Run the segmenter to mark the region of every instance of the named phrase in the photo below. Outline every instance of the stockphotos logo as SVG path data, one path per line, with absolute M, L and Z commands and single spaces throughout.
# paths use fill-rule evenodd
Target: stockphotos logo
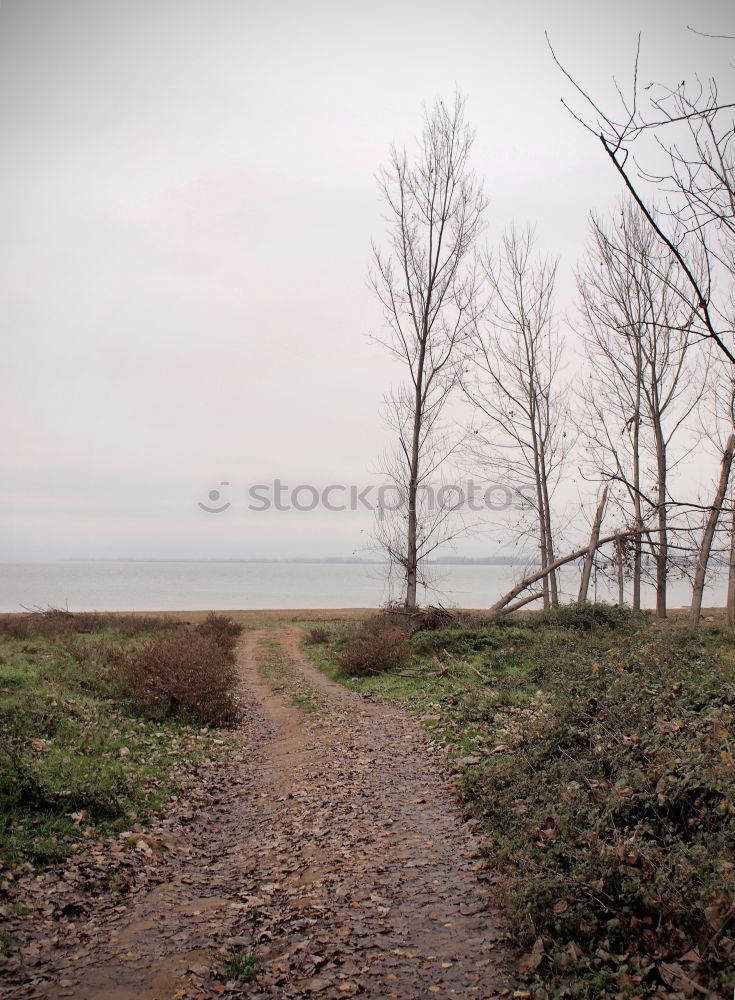
M 210 490 L 207 496 L 210 506 L 199 501 L 198 505 L 202 510 L 208 513 L 221 513 L 228 509 L 231 505 L 229 501 L 220 502 L 222 499 L 222 494 L 219 489 L 215 488 Z M 230 481 L 221 481 L 218 485 L 230 487 Z M 211 506 L 212 503 L 216 506 Z
M 275 510 L 281 512 L 311 512 L 319 510 L 338 513 L 363 510 L 373 512 L 380 518 L 404 508 L 407 502 L 406 491 L 394 484 L 360 486 L 353 484 L 332 483 L 324 486 L 302 483 L 292 486 L 278 478 L 269 483 L 252 484 L 244 490 L 244 504 L 247 510 L 256 513 Z M 417 504 L 421 510 L 428 513 L 445 511 L 496 512 L 511 510 L 530 510 L 533 506 L 532 500 L 522 487 L 499 483 L 481 484 L 469 480 L 459 484 L 421 485 L 418 489 Z M 208 492 L 206 502 L 198 501 L 198 507 L 207 514 L 221 514 L 237 505 L 237 496 L 231 492 L 232 481 L 220 481 L 217 487 Z

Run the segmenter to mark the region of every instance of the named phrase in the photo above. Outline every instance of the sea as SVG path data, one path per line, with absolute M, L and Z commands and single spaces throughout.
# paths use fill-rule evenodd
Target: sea
M 66 608 L 71 611 L 138 611 L 271 609 L 328 609 L 377 607 L 399 595 L 388 585 L 386 565 L 361 563 L 245 562 L 73 562 L 0 564 L 0 612 L 11 612 L 50 607 Z M 475 564 L 431 565 L 431 586 L 420 589 L 420 603 L 479 609 L 489 607 L 523 575 L 520 566 Z M 704 607 L 724 606 L 726 591 L 726 576 L 720 573 L 707 582 Z M 687 579 L 670 579 L 668 602 L 671 608 L 688 606 L 692 593 Z M 592 580 L 590 599 L 616 601 L 616 589 L 601 576 Z M 574 599 L 579 581 L 579 570 L 572 567 L 561 571 L 561 592 L 567 598 Z M 651 608 L 655 602 L 652 586 L 643 586 L 643 605 Z

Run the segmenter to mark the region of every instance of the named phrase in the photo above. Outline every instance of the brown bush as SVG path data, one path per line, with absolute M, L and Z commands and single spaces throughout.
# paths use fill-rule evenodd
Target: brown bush
M 403 644 L 407 634 L 402 628 L 388 628 L 381 631 L 365 632 L 351 641 L 340 657 L 340 665 L 343 671 L 350 674 L 363 675 L 386 672 L 399 666 L 406 657 L 406 649 Z
M 328 641 L 330 637 L 329 631 L 325 627 L 317 626 L 310 629 L 307 634 L 304 641 L 306 644 L 313 645 L 324 643 Z
M 417 608 L 411 611 L 407 610 L 403 605 L 395 604 L 388 604 L 378 613 L 363 620 L 362 625 L 362 631 L 368 633 L 378 633 L 390 629 L 399 629 L 407 636 L 422 630 L 434 630 L 448 627 L 458 623 L 458 616 L 442 607 L 429 606 L 425 608 Z
M 104 614 L 94 613 L 100 628 L 108 628 L 125 637 L 131 637 L 146 633 L 178 630 L 181 626 L 182 622 L 163 616 L 128 614 Z
M 414 619 L 414 627 L 418 630 L 437 630 L 449 627 L 457 623 L 457 616 L 452 612 L 442 606 L 429 606 L 422 609 L 418 609 Z
M 78 633 L 90 633 L 106 629 L 113 630 L 122 636 L 133 636 L 148 632 L 179 628 L 179 623 L 166 618 L 148 615 L 118 614 L 95 612 L 71 612 L 65 609 L 49 607 L 45 609 L 35 609 L 24 614 L 5 618 L 0 621 L 0 633 L 16 638 L 26 638 L 31 635 L 43 636 L 47 638 L 55 638 Z
M 79 664 L 91 668 L 119 668 L 127 659 L 127 652 L 117 644 L 104 639 L 90 639 L 80 643 L 72 638 L 62 643 L 59 648 L 63 650 Z
M 180 630 L 169 637 L 153 642 L 128 655 L 115 671 L 120 686 L 139 712 L 154 718 L 190 713 L 200 722 L 215 726 L 235 726 L 240 714 L 236 695 L 238 679 L 231 657 L 213 638 L 194 632 Z
M 406 637 L 410 636 L 413 630 L 409 616 L 404 612 L 395 612 L 391 610 L 381 610 L 380 612 L 362 620 L 359 627 L 359 635 L 364 636 L 377 635 L 389 631 L 399 631 Z
M 205 620 L 196 627 L 195 631 L 199 634 L 214 641 L 228 656 L 232 657 L 239 637 L 243 630 L 243 626 L 237 623 L 230 617 L 210 611 Z
M 0 621 L 0 635 L 15 639 L 26 639 L 29 635 L 29 631 L 28 624 L 24 616 L 19 616 L 15 615 L 14 616 L 3 617 Z

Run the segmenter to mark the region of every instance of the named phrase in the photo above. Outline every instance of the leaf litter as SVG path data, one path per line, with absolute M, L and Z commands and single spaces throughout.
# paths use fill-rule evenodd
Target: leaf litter
M 359 697 L 325 678 L 301 651 L 299 628 L 250 630 L 240 642 L 239 661 L 248 708 L 242 730 L 226 739 L 224 760 L 200 766 L 190 796 L 151 827 L 126 830 L 115 839 L 91 843 L 65 864 L 40 873 L 22 865 L 0 886 L 0 913 L 6 924 L 7 953 L 0 962 L 9 997 L 205 1000 L 214 996 L 313 997 L 378 996 L 404 998 L 428 995 L 487 998 L 510 995 L 504 958 L 504 929 L 480 855 L 482 845 L 461 813 L 442 751 L 399 709 Z M 231 969 L 243 969 L 240 980 L 226 978 Z

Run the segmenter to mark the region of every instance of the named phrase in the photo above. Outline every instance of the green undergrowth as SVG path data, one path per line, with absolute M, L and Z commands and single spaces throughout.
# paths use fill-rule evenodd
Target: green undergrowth
M 340 664 L 353 662 L 344 652 L 375 626 L 332 625 L 329 641 L 305 648 L 327 675 L 368 696 L 401 702 L 449 749 L 462 793 L 485 831 L 488 864 L 496 870 L 522 977 L 532 997 L 731 996 L 735 977 L 735 656 L 731 632 L 717 626 L 696 632 L 677 626 L 656 627 L 646 617 L 598 606 L 567 609 L 496 625 L 478 622 L 401 635 L 401 663 L 388 671 L 349 676 Z
M 138 707 L 123 686 L 125 675 L 121 665 L 183 631 L 162 619 L 127 620 L 104 616 L 71 616 L 63 612 L 55 622 L 49 613 L 4 620 L 0 628 L 0 867 L 25 862 L 42 865 L 59 861 L 94 838 L 148 821 L 180 789 L 184 773 L 218 752 L 223 740 L 214 743 L 217 731 L 204 728 L 194 713 L 186 711 L 161 713 Z

